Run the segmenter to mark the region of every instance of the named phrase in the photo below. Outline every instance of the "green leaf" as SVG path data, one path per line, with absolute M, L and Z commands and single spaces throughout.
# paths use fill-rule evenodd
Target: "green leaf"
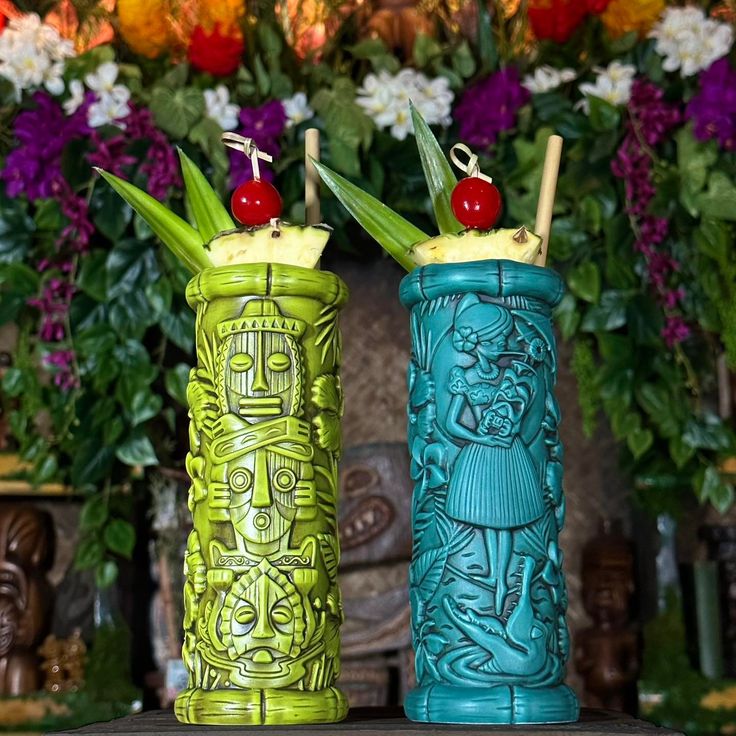
M 97 251 L 86 254 L 82 260 L 77 280 L 78 287 L 86 294 L 98 302 L 103 302 L 107 300 L 107 285 L 106 270 L 107 254 L 103 251 Z
M 367 38 L 352 46 L 347 46 L 347 51 L 356 59 L 363 59 L 369 61 L 375 72 L 386 71 L 392 73 L 398 72 L 400 68 L 400 64 L 397 58 L 390 53 L 383 41 L 377 38 Z
M 162 332 L 175 344 L 187 353 L 191 353 L 194 347 L 194 338 L 195 316 L 193 312 L 186 307 L 176 312 L 167 312 L 162 315 L 160 321 Z
M 103 533 L 103 537 L 106 547 L 113 552 L 120 555 L 130 560 L 135 544 L 135 529 L 131 523 L 122 519 L 113 519 L 106 526 Z
M 602 293 L 599 304 L 593 305 L 588 308 L 583 318 L 581 327 L 583 331 L 593 332 L 614 330 L 626 324 L 626 296 L 622 291 L 610 290 Z
M 601 228 L 603 215 L 601 205 L 595 197 L 588 195 L 581 200 L 578 205 L 576 214 L 581 225 L 584 229 L 594 234 L 598 234 Z
M 588 96 L 589 108 L 589 117 L 592 129 L 598 132 L 604 132 L 616 129 L 620 123 L 621 115 L 617 107 L 602 99 L 594 96 Z
M 115 455 L 122 462 L 130 466 L 147 466 L 156 464 L 158 460 L 151 442 L 141 427 L 137 427 L 130 435 L 126 441 L 117 448 Z
M 229 167 L 229 160 L 224 146 L 221 141 L 222 129 L 216 121 L 208 117 L 204 117 L 189 131 L 188 140 L 200 148 L 214 169 L 212 175 L 215 188 L 223 188 Z
M 415 38 L 412 55 L 413 60 L 417 68 L 421 69 L 442 55 L 442 48 L 438 41 L 425 33 L 419 32 Z
M 680 428 L 672 395 L 670 391 L 665 386 L 655 383 L 642 383 L 637 390 L 637 400 L 660 430 L 665 437 L 671 437 L 679 434 Z
M 346 77 L 337 77 L 331 89 L 321 88 L 312 98 L 312 105 L 324 122 L 326 137 L 330 144 L 330 153 L 336 150 L 332 141 L 339 141 L 341 146 L 352 151 L 353 156 L 347 156 L 343 151 L 339 151 L 343 159 L 350 163 L 353 168 L 344 170 L 347 174 L 358 176 L 359 166 L 354 166 L 357 159 L 357 151 L 361 147 L 366 151 L 371 142 L 374 128 L 374 123 L 355 102 L 356 91 L 353 81 Z M 333 161 L 333 166 L 338 166 L 337 161 Z
M 134 394 L 129 406 L 126 407 L 126 412 L 131 422 L 132 426 L 136 426 L 156 416 L 162 407 L 163 401 L 161 396 L 155 394 L 146 388 Z
M 253 67 L 257 88 L 260 95 L 264 97 L 268 95 L 271 87 L 271 79 L 267 69 L 260 55 L 256 53 L 253 63 Z
M 23 260 L 33 241 L 33 236 L 36 227 L 33 219 L 26 214 L 26 205 L 21 199 L 9 200 L 1 198 L 2 192 L 0 188 L 0 263 L 7 263 Z
M 56 456 L 52 454 L 48 454 L 36 463 L 33 474 L 36 483 L 45 483 L 51 481 L 56 475 L 58 471 L 58 461 Z
M 97 565 L 95 572 L 95 581 L 98 588 L 103 589 L 108 587 L 114 583 L 118 576 L 118 566 L 114 560 L 106 560 Z
M 157 317 L 167 312 L 171 307 L 173 295 L 173 290 L 170 279 L 162 277 L 156 281 L 148 284 L 145 288 L 145 294 L 154 313 Z
M 126 239 L 118 243 L 109 252 L 106 263 L 107 299 L 113 300 L 132 291 L 143 289 L 148 283 L 155 282 L 160 275 L 152 243 L 141 242 L 133 239 Z
M 580 323 L 581 316 L 576 307 L 576 301 L 572 294 L 566 294 L 561 301 L 554 312 L 554 317 L 560 328 L 563 339 L 568 340 L 574 335 Z
M 695 199 L 695 204 L 702 215 L 725 220 L 736 221 L 736 185 L 728 175 L 720 171 L 715 171 L 709 177 L 707 190 L 699 194 Z
M 22 369 L 15 367 L 11 367 L 6 369 L 2 379 L 2 391 L 9 397 L 15 397 L 21 394 L 25 387 L 25 376 Z
M 184 407 L 188 407 L 188 402 L 186 392 L 189 379 L 190 366 L 184 363 L 180 363 L 165 372 L 164 383 L 167 393 Z
M 627 445 L 636 459 L 640 458 L 652 445 L 654 437 L 651 431 L 646 429 L 636 429 L 628 434 L 627 439 Z
M 668 445 L 670 454 L 678 469 L 682 469 L 695 454 L 695 449 L 686 444 L 680 436 L 675 436 L 671 438 L 670 437 Z
M 105 550 L 100 541 L 95 537 L 82 539 L 77 547 L 75 558 L 75 565 L 77 569 L 82 570 L 93 568 L 99 564 L 104 557 Z
M 235 228 L 235 224 L 219 197 L 200 170 L 182 150 L 178 150 L 189 206 L 194 216 L 198 230 L 205 244 L 213 237 L 223 231 Z
M 202 91 L 194 88 L 181 88 L 173 90 L 158 85 L 153 92 L 150 107 L 158 127 L 175 139 L 183 139 L 192 127 L 203 115 L 205 111 L 205 103 Z
M 694 417 L 689 417 L 682 434 L 682 441 L 692 449 L 704 449 L 716 451 L 727 451 L 730 447 L 730 440 L 729 433 L 722 419 L 713 413 L 707 413 L 702 417 L 698 418 Z
M 710 502 L 719 512 L 724 513 L 730 508 L 733 503 L 734 497 L 734 489 L 732 485 L 724 482 L 721 477 L 716 467 L 709 464 L 706 468 L 700 470 L 695 476 L 693 480 L 693 485 L 696 495 L 701 503 Z
M 707 180 L 708 170 L 718 160 L 718 153 L 715 141 L 701 142 L 695 139 L 690 125 L 679 130 L 675 136 L 677 147 L 677 164 L 680 177 L 681 187 L 680 200 L 692 215 L 697 215 L 695 197 L 703 188 Z
M 93 529 L 102 527 L 108 518 L 109 512 L 107 500 L 101 495 L 95 495 L 87 500 L 84 504 L 80 516 L 80 527 L 82 531 L 87 531 Z
M 478 15 L 477 25 L 478 33 L 478 51 L 481 62 L 481 71 L 487 73 L 495 70 L 498 63 L 498 55 L 493 33 L 494 25 L 490 13 L 489 6 L 486 0 L 476 0 Z
M 412 103 L 410 107 L 416 141 L 436 220 L 441 233 L 458 233 L 464 228 L 453 214 L 450 199 L 457 180 L 436 138 L 424 119 Z
M 63 226 L 65 221 L 61 211 L 60 203 L 53 199 L 46 200 L 41 200 L 37 206 L 34 218 L 36 225 L 39 230 L 46 230 L 54 232 L 58 232 Z
M 131 184 L 101 169 L 96 169 L 100 174 L 120 196 L 144 218 L 157 236 L 193 274 L 212 266 L 203 245 L 199 233 L 186 222 L 148 194 Z
M 600 297 L 601 283 L 600 271 L 595 263 L 589 261 L 581 264 L 569 272 L 567 279 L 568 285 L 572 293 L 579 298 L 591 303 L 596 303 Z
M 461 78 L 466 79 L 472 76 L 476 70 L 476 66 L 471 49 L 467 41 L 463 40 L 456 49 L 452 57 L 452 64 L 455 71 Z
M 115 241 L 122 236 L 133 215 L 133 211 L 118 197 L 114 191 L 106 187 L 102 187 L 95 190 L 93 199 L 94 209 L 93 221 L 95 226 L 108 240 Z
M 728 226 L 716 219 L 704 219 L 695 231 L 695 242 L 700 252 L 712 259 L 724 270 L 728 268 L 731 256 L 732 241 Z
M 398 262 L 408 271 L 412 270 L 416 265 L 409 254 L 411 247 L 416 244 L 427 240 L 429 236 L 378 200 L 319 162 L 313 161 L 322 179 L 350 213 L 369 234 Z
M 90 437 L 77 445 L 71 467 L 71 482 L 74 487 L 79 487 L 89 484 L 93 484 L 99 481 L 108 474 L 113 464 L 114 454 L 112 448 L 101 445 L 98 437 Z

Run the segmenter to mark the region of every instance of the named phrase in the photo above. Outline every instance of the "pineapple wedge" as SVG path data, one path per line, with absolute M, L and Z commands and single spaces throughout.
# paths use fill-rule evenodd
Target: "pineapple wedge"
M 214 236 L 205 247 L 213 266 L 258 263 L 276 263 L 311 268 L 317 265 L 329 238 L 331 228 L 323 224 L 312 226 L 295 225 L 278 221 L 258 227 L 245 227 L 227 231 Z
M 511 228 L 483 231 L 471 229 L 458 234 L 444 234 L 415 245 L 411 252 L 412 259 L 420 266 L 432 263 L 457 263 L 493 259 L 505 259 L 532 264 L 540 250 L 542 241 L 541 237 L 523 227 L 515 230 Z

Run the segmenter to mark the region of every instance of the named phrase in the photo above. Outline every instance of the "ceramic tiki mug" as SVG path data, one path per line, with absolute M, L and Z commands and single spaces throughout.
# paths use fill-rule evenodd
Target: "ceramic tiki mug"
M 187 392 L 190 406 L 190 451 L 186 462 L 192 481 L 189 499 L 194 525 L 187 544 L 183 659 L 189 673 L 189 687 L 176 698 L 176 716 L 184 722 L 204 724 L 283 724 L 339 721 L 347 713 L 346 699 L 333 684 L 339 672 L 339 629 L 343 613 L 337 581 L 338 545 L 336 522 L 337 462 L 340 446 L 341 387 L 338 372 L 341 344 L 336 318 L 348 295 L 344 283 L 332 273 L 293 266 L 266 263 L 207 269 L 198 274 L 187 287 L 187 300 L 196 313 L 197 364 L 191 373 Z
M 401 283 L 400 298 L 411 314 L 412 354 L 409 369 L 409 444 L 415 485 L 413 499 L 413 553 L 410 582 L 417 685 L 405 701 L 406 714 L 413 720 L 458 723 L 532 723 L 576 720 L 578 709 L 576 697 L 563 682 L 569 645 L 565 614 L 567 602 L 558 534 L 563 524 L 565 507 L 562 486 L 562 449 L 558 432 L 559 410 L 553 391 L 556 373 L 556 349 L 550 313 L 563 294 L 560 277 L 549 269 L 501 259 L 464 263 L 429 265 L 413 270 Z

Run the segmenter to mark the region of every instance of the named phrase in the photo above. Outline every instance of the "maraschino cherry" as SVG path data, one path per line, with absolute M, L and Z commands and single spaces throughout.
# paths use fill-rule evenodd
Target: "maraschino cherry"
M 236 133 L 227 132 L 222 135 L 222 139 L 225 145 L 240 151 L 250 157 L 254 178 L 238 186 L 231 197 L 231 210 L 234 217 L 242 224 L 250 227 L 264 225 L 281 215 L 283 204 L 280 194 L 272 184 L 260 178 L 260 170 L 259 159 L 269 162 L 273 160 L 269 154 L 260 151 L 253 140 L 242 136 Z
M 282 199 L 277 189 L 268 182 L 257 178 L 245 182 L 237 187 L 233 193 L 231 200 L 231 210 L 234 217 L 242 224 L 248 226 L 257 226 L 267 224 L 271 219 L 278 218 L 282 211 Z
M 451 157 L 456 166 L 467 173 L 467 177 L 460 180 L 454 188 L 451 195 L 451 207 L 456 218 L 467 228 L 486 230 L 490 229 L 498 219 L 502 205 L 501 195 L 497 187 L 493 185 L 490 178 L 480 173 L 476 155 L 471 152 L 467 147 L 458 143 L 451 152 Z M 455 149 L 469 156 L 468 163 L 462 163 L 458 158 Z

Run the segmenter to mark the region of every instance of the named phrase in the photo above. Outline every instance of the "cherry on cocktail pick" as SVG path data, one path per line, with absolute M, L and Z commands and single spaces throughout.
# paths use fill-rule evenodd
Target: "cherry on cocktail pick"
M 486 230 L 490 229 L 498 219 L 502 205 L 502 199 L 499 191 L 490 178 L 480 172 L 477 156 L 462 144 L 456 144 L 451 150 L 450 155 L 453 163 L 469 175 L 465 178 L 460 180 L 454 188 L 451 195 L 451 207 L 456 218 L 467 228 Z M 465 163 L 461 162 L 457 156 L 456 149 L 467 155 L 469 160 Z
M 231 200 L 231 210 L 234 217 L 242 224 L 248 226 L 256 226 L 263 225 L 280 216 L 283 205 L 281 197 L 277 189 L 267 181 L 261 180 L 260 173 L 259 159 L 269 162 L 273 160 L 270 155 L 259 150 L 252 138 L 243 137 L 237 133 L 223 133 L 222 139 L 225 144 L 237 150 L 241 150 L 246 155 L 250 157 L 254 178 L 238 186 L 233 193 Z
M 248 226 L 256 226 L 266 224 L 271 220 L 279 217 L 282 211 L 282 199 L 277 189 L 270 183 L 260 179 L 252 179 L 238 186 L 233 193 L 231 200 L 231 210 L 234 217 L 242 224 Z

